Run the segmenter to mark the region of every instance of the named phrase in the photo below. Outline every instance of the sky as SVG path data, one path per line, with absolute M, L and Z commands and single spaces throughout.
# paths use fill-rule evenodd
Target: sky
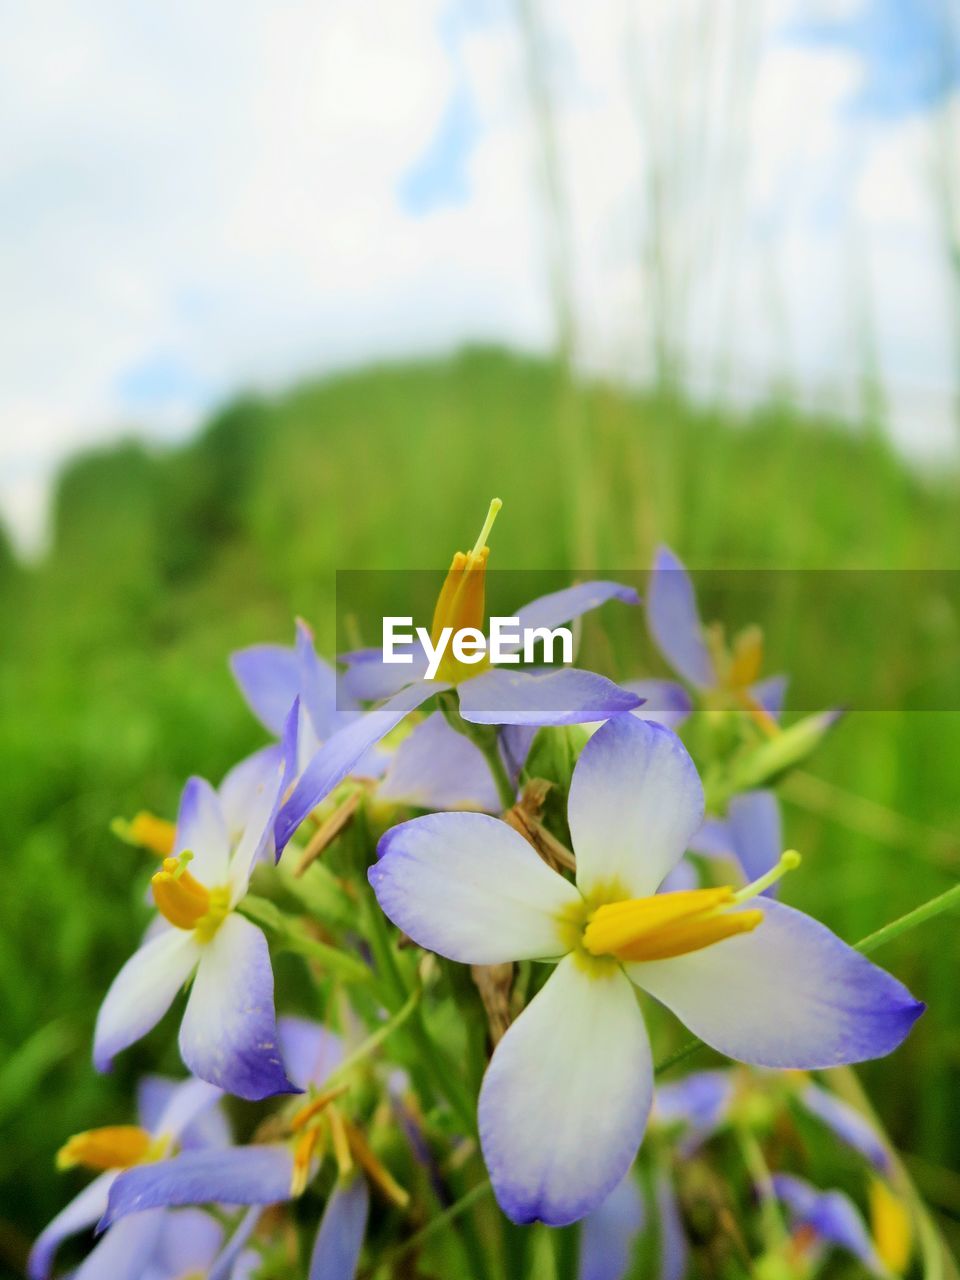
M 805 404 L 856 416 L 866 366 L 882 369 L 893 437 L 922 462 L 946 456 L 959 439 L 951 417 L 958 337 L 938 180 L 958 164 L 957 66 L 941 13 L 954 0 L 806 0 L 540 0 L 539 64 L 553 103 L 559 202 L 544 200 L 543 150 L 530 103 L 529 56 L 513 0 L 256 0 L 130 5 L 120 0 L 37 0 L 6 12 L 0 55 L 0 105 L 8 125 L 0 139 L 0 238 L 4 302 L 0 338 L 0 515 L 27 554 L 43 547 L 50 485 L 65 456 L 132 431 L 162 442 L 186 437 L 210 409 L 243 388 L 277 389 L 306 374 L 483 339 L 547 351 L 556 335 L 550 284 L 550 237 L 561 227 L 565 281 L 573 299 L 578 362 L 640 382 L 653 376 L 659 334 L 694 392 L 750 405 L 778 386 Z

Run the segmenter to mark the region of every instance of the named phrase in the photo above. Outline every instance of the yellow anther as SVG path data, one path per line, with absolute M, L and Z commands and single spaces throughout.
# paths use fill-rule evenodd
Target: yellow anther
M 762 668 L 764 651 L 763 633 L 758 626 L 750 626 L 737 634 L 734 639 L 726 675 L 728 684 L 733 688 L 744 688 L 754 683 L 759 677 Z
M 435 606 L 431 630 L 431 643 L 436 646 L 444 628 L 450 627 L 454 634 L 469 627 L 483 632 L 485 612 L 485 574 L 489 551 L 486 541 L 502 504 L 500 499 L 496 498 L 491 501 L 485 522 L 475 545 L 469 553 L 456 552 Z M 486 667 L 486 663 L 460 664 L 448 649 L 437 673 L 439 679 L 453 682 L 480 674 Z
M 735 910 L 743 903 L 760 894 L 784 874 L 800 864 L 800 855 L 792 849 L 782 855 L 776 867 L 736 893 L 730 886 L 664 893 L 644 898 L 622 900 L 602 905 L 590 914 L 582 936 L 582 946 L 592 956 L 611 956 L 623 961 L 644 962 L 666 959 L 696 951 L 757 928 L 764 918 L 761 909 Z
M 293 1133 L 302 1130 L 334 1101 L 348 1091 L 350 1085 L 345 1083 L 323 1091 L 296 1112 L 290 1121 L 290 1128 Z
M 154 1141 L 147 1131 L 135 1125 L 106 1127 L 79 1133 L 70 1138 L 58 1152 L 56 1158 L 57 1168 L 62 1171 L 77 1167 L 99 1172 L 115 1169 L 125 1169 L 141 1163 L 150 1157 Z
M 409 1202 L 409 1194 L 393 1177 L 372 1150 L 361 1131 L 348 1120 L 343 1121 L 351 1153 L 360 1167 L 388 1200 L 401 1209 L 406 1208 Z
M 310 1128 L 300 1134 L 294 1147 L 293 1160 L 293 1170 L 291 1178 L 291 1197 L 296 1198 L 303 1194 L 309 1182 L 314 1156 L 322 1136 L 320 1128 Z
M 335 1104 L 331 1104 L 328 1108 L 326 1113 L 332 1141 L 334 1155 L 337 1163 L 339 1176 L 345 1179 L 352 1171 L 354 1166 L 344 1119 Z
M 912 1250 L 912 1231 L 909 1213 L 901 1199 L 897 1197 L 884 1181 L 876 1177 L 871 1181 L 869 1198 L 872 1230 L 878 1255 L 885 1264 L 894 1274 L 901 1275 L 907 1270 Z
M 173 852 L 176 830 L 175 824 L 144 810 L 137 813 L 130 822 L 118 817 L 112 821 L 111 828 L 116 835 L 127 843 L 147 850 L 160 857 L 165 857 Z
M 165 857 L 161 870 L 153 876 L 151 882 L 154 899 L 158 910 L 172 925 L 185 930 L 192 930 L 203 920 L 211 906 L 211 892 L 192 875 L 187 868 L 193 854 L 182 853 L 179 858 Z

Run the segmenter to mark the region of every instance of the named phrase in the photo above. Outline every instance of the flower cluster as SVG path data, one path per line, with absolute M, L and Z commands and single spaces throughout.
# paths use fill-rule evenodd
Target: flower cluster
M 100 1071 L 163 1020 L 186 987 L 178 1045 L 188 1079 L 143 1081 L 138 1122 L 79 1133 L 63 1146 L 58 1163 L 98 1174 L 38 1238 L 29 1262 L 31 1280 L 47 1280 L 62 1240 L 94 1227 L 99 1238 L 74 1275 L 80 1279 L 355 1275 L 366 1247 L 373 1270 L 456 1244 L 443 1274 L 499 1274 L 491 1250 L 525 1251 L 512 1225 L 578 1223 L 580 1280 L 642 1274 L 682 1277 L 696 1248 L 689 1220 L 691 1170 L 716 1187 L 707 1152 L 733 1135 L 747 1180 L 737 1211 L 761 1225 L 726 1234 L 763 1275 L 811 1276 L 834 1245 L 880 1276 L 906 1265 L 910 1236 L 904 1189 L 885 1137 L 861 1111 L 813 1076 L 894 1051 L 924 1008 L 903 985 L 812 918 L 779 900 L 780 881 L 801 859 L 783 846 L 775 780 L 807 756 L 836 718 L 828 713 L 781 728 L 785 679 L 761 679 L 762 637 L 753 628 L 726 644 L 719 628 L 702 626 L 689 576 L 671 552 L 659 552 L 649 579 L 644 610 L 652 639 L 684 683 L 647 678 L 618 683 L 587 669 L 519 670 L 445 659 L 436 679 L 426 679 L 423 653 L 405 666 L 384 663 L 379 649 L 345 654 L 339 671 L 317 654 L 309 627 L 298 621 L 294 646 L 258 645 L 233 654 L 230 667 L 250 707 L 274 740 L 213 786 L 199 777 L 186 782 L 175 823 L 144 813 L 115 829 L 158 859 L 150 884 L 155 919 L 106 994 L 96 1025 L 92 1058 Z M 875 1234 L 843 1189 L 818 1190 L 791 1161 L 770 1164 L 770 1135 L 796 1112 L 831 1129 L 870 1169 Z M 474 548 L 455 555 L 438 599 L 430 633 L 484 626 L 487 543 L 496 503 Z M 640 606 L 632 587 L 592 580 L 516 609 L 521 628 L 562 626 L 603 605 Z M 713 1051 L 737 1063 L 658 1083 L 652 1045 L 673 1035 L 664 1008 Z M 276 1014 L 273 960 L 286 951 L 302 958 L 281 1015 Z M 266 1106 L 239 1112 L 227 1096 Z M 489 1188 L 506 1221 L 482 1197 Z

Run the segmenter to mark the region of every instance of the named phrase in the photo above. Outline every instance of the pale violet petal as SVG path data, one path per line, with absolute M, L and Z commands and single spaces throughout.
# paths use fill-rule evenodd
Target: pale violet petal
M 115 1055 L 145 1035 L 164 1015 L 199 961 L 200 950 L 191 932 L 171 928 L 159 933 L 141 946 L 126 963 L 113 981 L 100 1008 L 95 1029 L 93 1055 L 95 1067 L 101 1071 L 109 1070 Z
M 631 716 L 622 716 L 605 724 L 586 744 L 575 767 L 569 793 L 568 819 L 577 861 L 577 884 L 586 896 L 600 886 L 616 885 L 625 897 L 650 896 L 679 861 L 703 818 L 703 790 L 692 760 L 680 740 L 665 727 Z
M 754 698 L 774 720 L 779 720 L 782 714 L 789 681 L 788 677 L 784 675 L 774 675 L 756 683 L 751 687 L 750 692 Z
M 284 1072 L 274 1012 L 273 977 L 267 941 L 259 928 L 236 913 L 229 914 L 212 940 L 200 949 L 202 953 L 181 1026 L 179 1042 L 184 1062 L 195 1075 L 246 1100 L 259 1100 L 279 1093 L 298 1092 Z
M 221 1224 L 207 1212 L 192 1207 L 170 1211 L 166 1216 L 157 1249 L 157 1269 L 171 1280 L 187 1280 L 191 1277 L 206 1277 L 222 1245 L 224 1232 Z
M 229 839 L 218 795 L 209 782 L 201 778 L 191 777 L 182 791 L 176 827 L 174 850 L 176 855 L 189 850 L 193 856 L 189 870 L 201 883 L 211 887 L 224 882 L 229 858 Z
M 556 1227 L 575 1221 L 597 1208 L 626 1174 L 637 1153 L 651 1105 L 653 1077 L 650 1049 L 644 1022 L 629 982 L 618 968 L 611 968 L 600 978 L 591 975 L 574 955 L 566 956 L 498 1044 L 482 1084 L 478 1115 L 481 1144 L 498 1202 L 508 1217 L 519 1224 L 539 1220 Z
M 732 799 L 728 807 L 727 822 L 732 838 L 733 850 L 748 882 L 759 879 L 776 865 L 783 851 L 782 828 L 779 801 L 771 790 L 757 790 L 739 794 Z M 768 895 L 776 890 L 776 884 L 766 891 Z
M 499 725 L 559 725 L 588 723 L 609 718 L 641 705 L 638 697 L 602 676 L 572 667 L 559 669 L 545 674 L 535 674 L 499 667 L 464 681 L 458 686 L 461 716 L 472 723 Z
M 179 1083 L 171 1093 L 152 1131 L 157 1135 L 163 1135 L 177 1140 L 211 1108 L 221 1101 L 223 1094 L 219 1088 L 200 1079 L 189 1079 Z
M 528 842 L 504 822 L 486 815 L 464 813 L 425 815 L 392 828 L 379 840 L 378 859 L 367 874 L 383 912 L 405 933 L 423 947 L 466 964 L 493 964 L 512 960 L 560 956 L 567 948 L 561 926 L 562 918 L 582 902 L 576 888 L 540 859 Z
M 682 685 L 674 681 L 658 679 L 637 679 L 622 682 L 620 686 L 643 699 L 643 704 L 632 713 L 642 719 L 650 720 L 676 731 L 694 710 L 691 696 Z
M 442 713 L 437 710 L 414 729 L 395 749 L 377 793 L 378 800 L 433 810 L 470 810 L 495 813 L 500 811 L 499 797 L 489 766 L 480 749 L 465 736 L 451 728 Z
M 213 1204 L 236 1205 L 267 1205 L 289 1201 L 293 1169 L 292 1146 L 285 1143 L 230 1148 L 222 1151 L 200 1150 L 183 1153 L 169 1160 L 139 1165 L 119 1174 L 110 1190 L 108 1206 L 100 1225 L 103 1230 L 132 1214 L 153 1208 Z
M 91 1228 L 98 1222 L 106 1207 L 110 1188 L 117 1174 L 114 1170 L 102 1174 L 87 1186 L 54 1217 L 37 1239 L 32 1248 L 27 1263 L 27 1274 L 30 1280 L 48 1280 L 55 1254 L 61 1243 L 68 1238 Z
M 278 848 L 283 848 L 304 819 L 354 768 L 371 747 L 387 734 L 410 712 L 434 695 L 449 687 L 440 683 L 422 681 L 404 688 L 381 707 L 365 714 L 333 735 L 322 747 L 304 771 L 288 801 L 283 806 L 276 821 L 276 837 Z
M 888 1277 L 889 1273 L 878 1256 L 860 1212 L 848 1196 L 837 1190 L 823 1192 L 801 1179 L 789 1174 L 776 1174 L 773 1178 L 773 1187 L 778 1199 L 787 1207 L 791 1223 L 794 1228 L 809 1228 L 821 1240 L 843 1248 L 859 1259 L 875 1276 Z
M 259 1268 L 261 1260 L 257 1253 L 246 1248 L 262 1214 L 262 1206 L 254 1206 L 245 1213 L 222 1251 L 205 1274 L 205 1280 L 239 1280 L 243 1277 L 252 1277 Z
M 273 745 L 256 752 L 242 760 L 225 775 L 218 789 L 221 807 L 228 834 L 230 847 L 236 847 L 249 823 L 251 806 L 255 803 L 259 782 L 269 768 L 281 758 L 279 745 Z
M 731 1069 L 713 1069 L 694 1072 L 679 1080 L 657 1085 L 654 1107 L 654 1121 L 661 1126 L 680 1126 L 683 1131 L 678 1143 L 678 1149 L 683 1156 L 689 1156 L 727 1122 L 735 1093 L 735 1078 Z
M 681 1212 L 673 1182 L 668 1171 L 661 1168 L 656 1171 L 654 1179 L 654 1200 L 656 1207 L 658 1234 L 658 1280 L 684 1280 L 688 1269 L 690 1250 L 683 1224 Z
M 343 689 L 350 697 L 364 701 L 375 701 L 392 696 L 412 682 L 422 680 L 427 670 L 427 659 L 420 641 L 416 638 L 410 646 L 397 646 L 396 651 L 399 656 L 411 656 L 411 663 L 385 663 L 382 648 L 363 649 L 341 655 L 340 660 L 348 666 L 342 678 Z
M 165 1223 L 166 1213 L 162 1210 L 153 1210 L 131 1216 L 101 1239 L 76 1271 L 72 1273 L 71 1280 L 141 1280 L 145 1261 L 151 1259 L 157 1249 Z
M 291 766 L 285 750 L 278 753 L 266 754 L 261 758 L 259 772 L 255 775 L 251 772 L 248 781 L 250 788 L 244 827 L 229 862 L 228 874 L 231 893 L 230 905 L 235 906 L 245 895 L 254 866 L 273 850 L 273 826 Z M 291 718 L 296 714 L 291 709 Z
M 726 1056 L 756 1065 L 786 1068 L 825 1068 L 882 1056 L 898 1047 L 923 1009 L 900 982 L 873 964 L 810 916 L 766 898 L 762 904 L 764 918 L 757 928 L 703 949 L 668 959 L 626 965 L 630 978 L 672 1010 L 689 1029 Z
M 352 1280 L 356 1273 L 365 1234 L 369 1209 L 369 1191 L 364 1176 L 356 1176 L 346 1186 L 338 1185 L 334 1190 L 323 1213 L 310 1262 L 308 1280 Z
M 519 609 L 514 616 L 518 618 L 520 630 L 543 627 L 552 629 L 574 620 L 614 599 L 633 605 L 640 604 L 640 598 L 634 588 L 610 581 L 595 580 L 586 582 L 542 596 Z M 506 651 L 518 646 L 503 646 Z
M 584 1218 L 581 1227 L 579 1261 L 577 1280 L 624 1280 L 631 1268 L 636 1238 L 643 1227 L 645 1215 L 643 1198 L 638 1181 L 630 1171 L 599 1206 Z
M 796 1096 L 803 1107 L 827 1126 L 847 1145 L 861 1154 L 881 1173 L 889 1173 L 891 1164 L 890 1153 L 874 1127 L 864 1115 L 836 1095 L 812 1081 L 808 1081 Z
M 278 1020 L 280 1044 L 287 1075 L 297 1086 L 304 1090 L 310 1085 L 320 1086 L 342 1063 L 344 1056 L 344 1047 L 341 1037 L 320 1023 L 300 1017 L 286 1016 Z
M 279 737 L 290 708 L 300 691 L 300 671 L 296 651 L 290 646 L 260 644 L 234 652 L 229 659 L 230 668 L 251 710 L 272 734 Z
M 715 667 L 705 642 L 693 586 L 688 574 L 680 560 L 667 548 L 661 547 L 656 554 L 647 592 L 646 605 L 647 622 L 651 635 L 662 655 L 678 674 L 695 686 L 708 689 L 716 684 Z

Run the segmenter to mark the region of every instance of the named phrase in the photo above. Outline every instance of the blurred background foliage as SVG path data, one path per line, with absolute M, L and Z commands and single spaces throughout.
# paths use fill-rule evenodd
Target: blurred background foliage
M 371 368 L 298 387 L 274 399 L 238 398 L 183 446 L 161 450 L 130 442 L 74 458 L 59 477 L 49 554 L 27 570 L 0 539 L 0 844 L 4 890 L 0 899 L 0 1257 L 10 1260 L 65 1200 L 68 1188 L 51 1170 L 54 1151 L 71 1131 L 127 1119 L 134 1078 L 144 1069 L 178 1069 L 171 1023 L 121 1057 L 115 1076 L 96 1077 L 88 1060 L 92 1026 L 102 994 L 146 923 L 149 859 L 111 836 L 110 819 L 145 807 L 172 817 L 183 778 L 196 771 L 215 780 L 263 738 L 228 676 L 227 652 L 255 640 L 290 641 L 295 613 L 314 624 L 321 650 L 333 653 L 336 568 L 444 568 L 454 548 L 470 545 L 490 495 L 505 500 L 493 543 L 493 566 L 512 569 L 645 570 L 657 541 L 666 540 L 694 567 L 884 568 L 955 567 L 960 525 L 957 474 L 919 477 L 897 458 L 878 432 L 805 419 L 774 401 L 744 420 L 690 405 L 673 392 L 634 396 L 600 382 L 573 381 L 563 365 L 495 349 L 469 349 L 450 359 Z M 901 711 L 850 714 L 804 773 L 784 784 L 787 839 L 806 854 L 787 894 L 853 941 L 954 882 L 960 859 L 957 771 L 960 714 Z M 960 946 L 955 919 L 946 919 L 891 946 L 880 956 L 931 1008 L 896 1057 L 864 1068 L 865 1084 L 922 1187 L 956 1240 L 960 1208 Z M 642 618 L 631 610 L 611 610 L 587 623 L 585 644 L 614 675 L 639 675 L 627 654 L 641 651 Z M 798 620 L 794 649 L 832 663 L 829 641 L 813 613 Z M 882 664 L 885 638 L 872 627 L 841 647 L 852 678 L 857 649 Z

